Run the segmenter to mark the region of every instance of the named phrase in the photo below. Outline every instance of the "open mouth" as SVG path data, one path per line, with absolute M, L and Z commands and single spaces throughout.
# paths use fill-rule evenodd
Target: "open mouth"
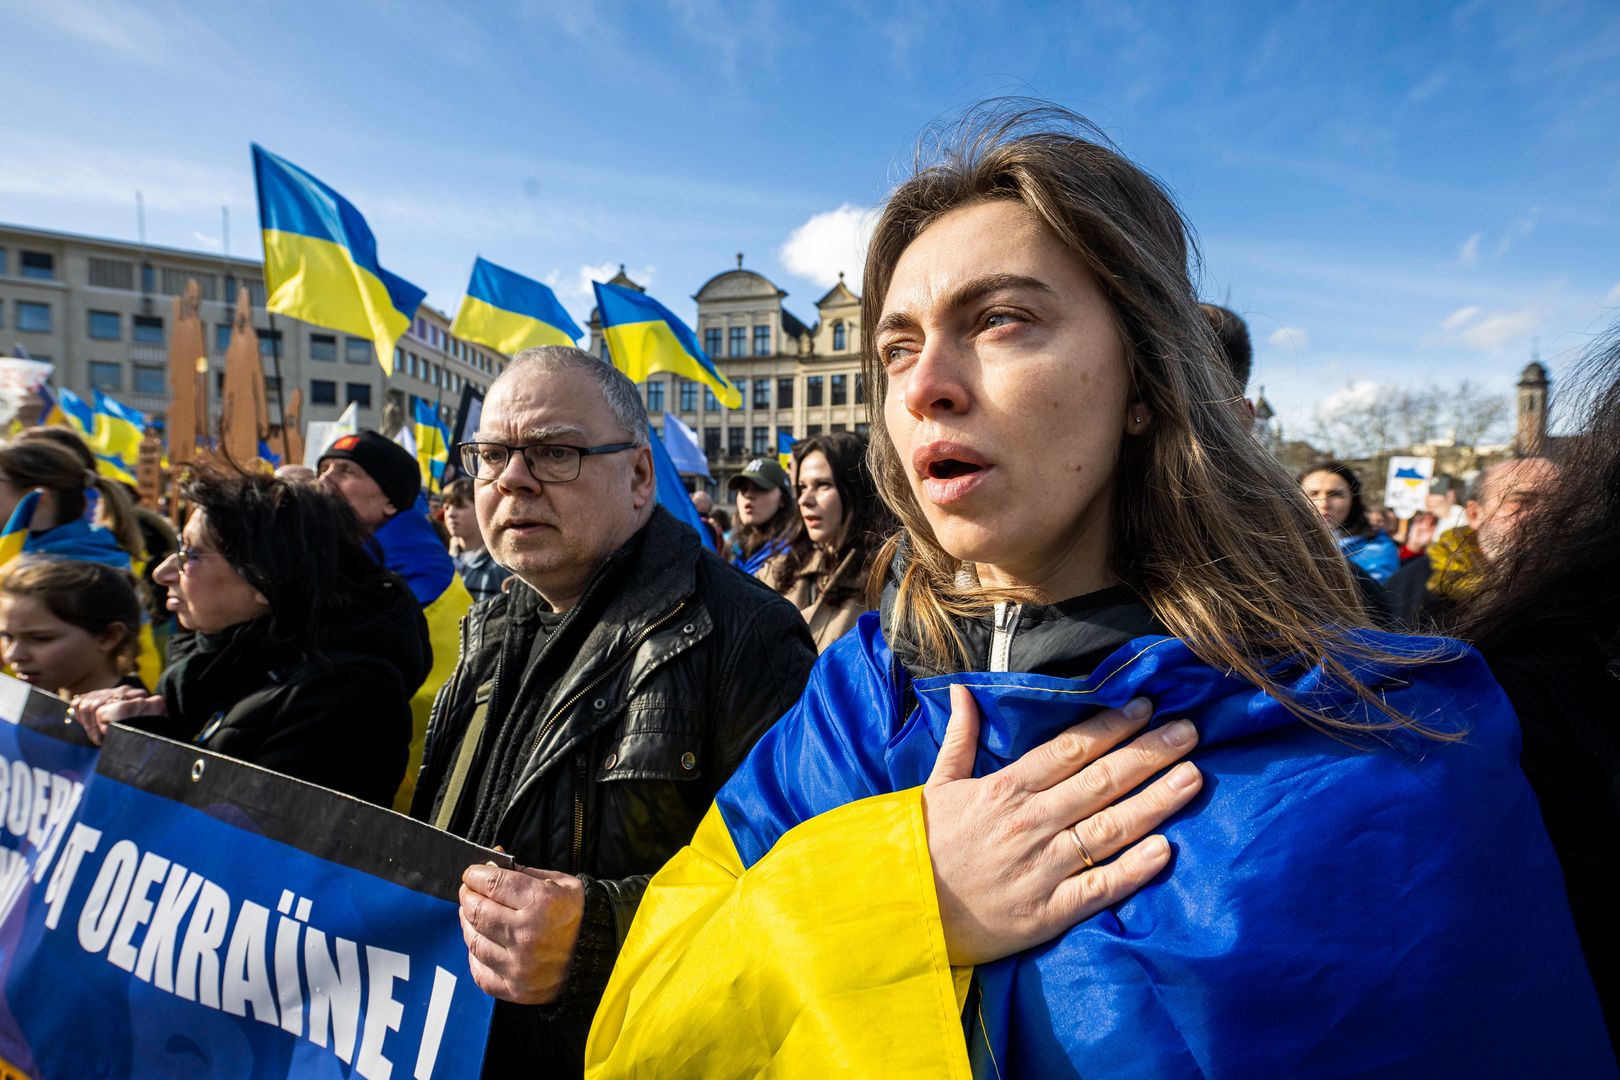
M 925 474 L 930 479 L 948 480 L 981 471 L 983 467 L 978 464 L 954 458 L 943 458 L 932 462 L 927 466 Z

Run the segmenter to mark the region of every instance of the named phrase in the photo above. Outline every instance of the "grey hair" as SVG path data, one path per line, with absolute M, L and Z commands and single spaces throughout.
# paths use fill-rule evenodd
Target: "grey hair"
M 595 381 L 606 404 L 618 423 L 639 446 L 649 442 L 649 422 L 647 413 L 636 385 L 618 369 L 580 349 L 568 346 L 541 346 L 526 349 L 516 354 L 504 372 L 497 378 L 496 383 L 528 371 L 553 372 L 561 370 L 576 370 L 588 375 Z

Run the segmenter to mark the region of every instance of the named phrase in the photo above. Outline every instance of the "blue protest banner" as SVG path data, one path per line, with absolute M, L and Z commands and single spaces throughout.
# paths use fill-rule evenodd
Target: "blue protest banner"
M 471 1077 L 479 1074 L 493 1001 L 472 982 L 457 918 L 456 887 L 465 865 L 500 857 L 389 811 L 187 745 L 115 726 L 99 753 L 51 730 L 73 731 L 57 717 L 35 724 L 0 724 L 0 753 L 11 763 L 3 843 L 30 867 L 0 923 L 0 1062 L 29 1077 L 394 1077 Z M 16 799 L 19 767 L 28 771 L 29 798 Z

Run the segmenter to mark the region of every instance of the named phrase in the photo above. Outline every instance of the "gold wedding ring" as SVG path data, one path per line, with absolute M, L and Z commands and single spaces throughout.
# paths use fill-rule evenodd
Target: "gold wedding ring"
M 1078 823 L 1063 830 L 1069 835 L 1085 865 L 1085 869 L 1089 870 L 1095 867 L 1095 863 L 1078 834 Z

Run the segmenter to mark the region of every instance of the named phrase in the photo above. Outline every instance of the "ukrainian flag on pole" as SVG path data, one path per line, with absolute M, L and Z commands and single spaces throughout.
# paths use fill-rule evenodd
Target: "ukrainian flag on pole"
M 478 257 L 475 263 L 465 297 L 450 330 L 454 336 L 486 346 L 509 356 L 531 347 L 550 345 L 573 346 L 584 332 L 575 324 L 547 286 Z
M 48 385 L 42 384 L 37 392 L 41 402 L 40 417 L 38 421 L 38 426 L 71 426 L 68 418 L 57 398 Z
M 417 397 L 414 401 L 414 419 L 416 454 L 421 471 L 423 486 L 431 493 L 441 492 L 449 460 L 450 435 L 447 427 L 439 417 L 435 406 Z
M 690 329 L 676 316 L 655 299 L 630 289 L 603 283 L 593 283 L 603 332 L 615 365 L 633 381 L 640 382 L 655 372 L 668 372 L 696 380 L 708 386 L 725 408 L 741 407 L 741 393 L 716 368 L 700 347 Z
M 409 326 L 426 292 L 383 268 L 378 261 L 376 240 L 360 212 L 337 192 L 302 169 L 254 144 L 252 148 L 263 238 L 268 310 L 371 340 L 380 365 L 392 376 L 394 342 Z
M 133 486 L 137 484 L 135 472 L 145 420 L 144 415 L 107 397 L 98 390 L 94 392 L 94 406 L 69 389 L 63 387 L 57 394 L 55 408 L 63 418 L 66 426 L 80 434 L 95 457 L 98 474 Z M 130 439 L 131 428 L 134 433 L 133 443 Z

